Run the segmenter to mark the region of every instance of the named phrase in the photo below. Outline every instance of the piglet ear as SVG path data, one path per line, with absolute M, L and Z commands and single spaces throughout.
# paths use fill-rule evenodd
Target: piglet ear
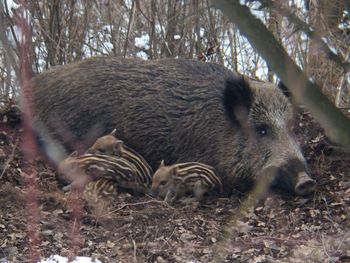
M 174 169 L 171 170 L 171 176 L 176 176 L 177 175 L 179 171 L 179 167 L 176 166 L 172 168 Z
M 92 152 L 94 151 L 90 148 L 88 149 L 87 149 L 85 153 L 88 154 L 94 153 Z
M 70 154 L 69 157 L 77 157 L 78 155 L 78 151 L 76 150 Z
M 113 151 L 114 155 L 118 155 L 118 157 L 121 153 L 121 149 L 123 145 L 123 141 L 119 140 L 117 141 L 116 141 L 113 147 Z
M 277 86 L 283 93 L 287 98 L 290 98 L 291 96 L 291 94 L 289 90 L 285 84 L 281 81 L 280 80 Z
M 165 166 L 164 160 L 162 160 L 159 167 L 160 168 Z
M 249 112 L 252 105 L 253 99 L 253 93 L 251 88 L 246 80 L 242 77 L 235 78 L 231 77 L 226 80 L 225 84 L 225 88 L 223 94 L 223 103 L 226 115 L 231 121 L 235 125 L 241 126 L 239 125 L 247 116 Z
M 115 137 L 116 137 L 116 129 L 115 129 L 109 134 L 111 135 Z

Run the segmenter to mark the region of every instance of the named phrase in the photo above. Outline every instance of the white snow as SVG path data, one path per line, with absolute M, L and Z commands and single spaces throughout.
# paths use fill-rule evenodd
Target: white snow
M 204 28 L 200 28 L 200 37 L 204 37 L 205 33 L 205 29 Z
M 140 37 L 136 37 L 135 40 L 135 46 L 142 49 L 147 49 L 145 50 L 149 49 L 149 42 L 150 38 L 149 35 L 148 35 L 145 34 Z
M 21 5 L 16 3 L 12 0 L 8 0 L 7 3 L 7 4 L 9 11 L 9 15 L 12 16 L 13 16 L 13 8 L 14 10 L 20 7 Z
M 156 24 L 155 27 L 156 33 L 159 34 L 160 34 L 165 31 L 165 27 L 158 24 Z
M 68 263 L 68 259 L 67 257 L 63 257 L 58 255 L 53 255 L 48 258 L 49 259 L 42 260 L 39 262 L 37 263 Z M 89 257 L 77 257 L 70 263 L 100 263 L 102 262 L 96 259 L 92 259 Z
M 148 59 L 148 55 L 143 51 L 140 51 L 136 53 L 136 57 L 146 60 Z

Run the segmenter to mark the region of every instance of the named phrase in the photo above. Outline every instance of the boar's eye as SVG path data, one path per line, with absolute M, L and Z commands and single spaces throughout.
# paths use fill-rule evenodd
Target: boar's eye
M 160 181 L 160 186 L 164 186 L 167 182 L 166 181 L 162 181 L 161 183 Z
M 268 135 L 269 131 L 269 128 L 267 124 L 263 124 L 256 126 L 256 128 L 257 133 L 260 137 L 264 137 L 264 136 Z

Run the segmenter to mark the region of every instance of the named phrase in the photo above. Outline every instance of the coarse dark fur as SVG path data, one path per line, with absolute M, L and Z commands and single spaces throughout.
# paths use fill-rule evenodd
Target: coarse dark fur
M 291 105 L 286 97 L 275 86 L 260 82 L 246 81 L 233 72 L 218 64 L 178 59 L 170 59 L 151 61 L 128 59 L 97 57 L 49 70 L 32 79 L 35 112 L 39 121 L 37 127 L 43 124 L 54 138 L 67 142 L 64 136 L 68 130 L 83 141 L 87 134 L 97 127 L 102 127 L 99 135 L 107 134 L 115 128 L 120 139 L 143 156 L 153 168 L 157 167 L 162 159 L 169 164 L 181 162 L 202 162 L 214 167 L 228 189 L 232 189 L 237 182 L 247 182 L 265 168 L 271 166 L 286 167 L 289 160 L 298 160 L 306 170 L 305 161 L 293 136 L 291 124 L 293 117 Z M 281 177 L 294 177 L 293 173 L 284 172 Z

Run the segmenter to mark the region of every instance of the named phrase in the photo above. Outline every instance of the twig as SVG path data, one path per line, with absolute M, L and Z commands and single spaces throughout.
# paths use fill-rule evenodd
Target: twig
M 240 29 L 241 34 L 245 36 L 251 44 L 260 54 L 270 67 L 276 74 L 289 88 L 296 102 L 304 104 L 313 116 L 321 125 L 324 129 L 327 136 L 335 142 L 344 145 L 350 152 L 350 120 L 338 110 L 328 98 L 322 93 L 317 85 L 309 80 L 305 74 L 295 63 L 290 57 L 282 46 L 260 20 L 253 15 L 248 7 L 240 4 L 239 0 L 212 0 L 216 7 L 222 10 L 225 15 Z
M 285 243 L 298 244 L 305 243 L 305 240 L 295 239 L 291 239 L 281 238 L 270 236 L 259 236 L 255 237 L 252 237 L 252 240 L 269 240 L 280 241 L 281 243 Z
M 170 209 L 174 210 L 176 209 L 168 204 L 168 203 L 163 200 L 161 200 L 153 199 L 148 202 L 152 203 L 152 202 L 161 204 L 167 207 L 167 208 L 171 208 Z M 149 195 L 146 196 L 150 197 Z
M 174 210 L 176 209 L 168 205 L 165 201 L 161 201 L 153 199 L 153 200 L 146 201 L 134 203 L 127 203 L 121 206 L 120 208 L 110 211 L 110 214 L 117 212 L 123 209 L 128 206 L 134 206 L 146 204 L 153 203 L 159 203 L 172 209 Z
M 5 162 L 3 170 L 0 176 L 0 180 L 1 180 L 6 171 L 9 167 L 10 161 L 11 163 L 14 158 L 15 152 L 15 151 L 17 147 L 17 145 L 19 141 L 19 139 L 17 139 L 14 145 L 10 156 L 6 162 Z
M 137 263 L 137 256 L 136 258 L 137 246 L 135 240 L 132 240 L 133 246 L 133 259 L 134 263 Z
M 7 75 L 3 77 L 2 76 L 2 80 L 4 80 L 9 87 L 13 89 L 11 90 L 16 90 L 17 87 L 13 86 L 12 84 L 8 79 L 9 76 Z M 6 74 L 7 74 L 6 70 L 4 68 L 0 67 L 0 71 L 1 71 Z
M 158 243 L 154 242 L 142 242 L 138 243 L 138 248 L 143 248 L 147 246 L 148 247 L 154 248 L 158 247 Z M 128 244 L 121 245 L 121 248 L 125 250 L 128 250 L 134 247 L 133 244 L 127 243 Z
M 9 21 L 11 33 L 16 45 L 17 48 L 19 46 L 19 42 L 14 29 L 14 23 L 12 18 L 10 17 L 9 12 L 7 1 L 4 1 L 4 5 L 6 12 L 4 12 L 5 17 L 6 16 L 8 23 Z M 14 18 L 17 14 L 14 12 L 13 11 L 14 16 Z
M 6 52 L 5 53 L 5 57 L 6 55 L 10 64 L 14 70 L 18 80 L 19 78 L 19 69 L 17 65 L 16 60 L 17 55 L 13 47 L 8 39 L 6 35 L 6 28 L 7 28 L 5 19 L 6 20 L 7 18 L 5 17 L 6 11 L 5 13 L 4 7 L 2 1 L 0 1 L 0 40 Z M 17 47 L 18 47 L 17 41 L 16 43 Z
M 335 263 L 335 262 L 329 254 L 326 248 L 324 234 L 322 234 L 322 244 L 323 250 L 325 254 L 328 258 L 330 261 L 330 262 Z
M 261 176 L 257 176 L 259 179 L 251 193 L 241 205 L 239 210 L 230 217 L 225 228 L 222 233 L 221 240 L 216 244 L 214 249 L 217 253 L 216 254 L 216 260 L 221 262 L 221 258 L 227 249 L 228 244 L 231 240 L 231 231 L 236 227 L 238 222 L 248 213 L 250 208 L 254 207 L 254 206 L 258 201 L 263 199 L 267 192 L 271 184 L 272 179 L 275 177 L 277 171 L 275 167 L 269 167 L 261 172 Z
M 262 0 L 257 0 L 265 7 L 272 7 L 285 17 L 297 27 L 295 28 L 302 30 L 307 36 L 318 44 L 321 49 L 327 56 L 331 60 L 340 66 L 346 73 L 350 68 L 350 63 L 346 62 L 341 56 L 332 51 L 326 43 L 322 39 L 316 31 L 312 30 L 308 24 L 303 21 L 297 16 L 287 7 L 282 5 L 280 1 Z
M 175 232 L 176 228 L 177 227 L 175 227 L 172 232 L 170 236 L 168 238 L 164 239 L 164 242 L 161 246 L 159 250 L 162 251 L 162 250 L 165 245 L 166 244 L 170 245 L 168 241 L 171 239 Z

